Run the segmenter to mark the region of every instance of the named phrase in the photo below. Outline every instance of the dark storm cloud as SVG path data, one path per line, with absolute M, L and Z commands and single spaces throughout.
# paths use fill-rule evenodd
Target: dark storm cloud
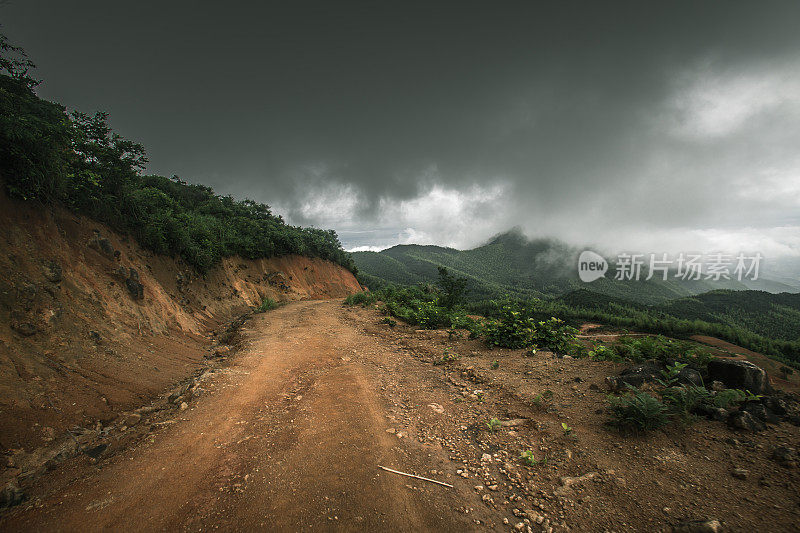
M 739 2 L 357 3 L 183 3 L 33 2 L 15 2 L 0 9 L 5 32 L 38 63 L 42 95 L 81 110 L 109 109 L 113 124 L 125 135 L 146 143 L 153 171 L 213 185 L 220 192 L 252 197 L 279 207 L 292 221 L 336 226 L 350 244 L 383 244 L 416 239 L 468 246 L 507 226 L 520 225 L 528 232 L 571 238 L 637 240 L 636 231 L 664 231 L 664 241 L 690 230 L 736 232 L 799 226 L 798 158 L 798 67 L 800 4 Z

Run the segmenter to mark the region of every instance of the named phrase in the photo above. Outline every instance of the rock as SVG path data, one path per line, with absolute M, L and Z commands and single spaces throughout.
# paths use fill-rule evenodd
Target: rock
M 725 390 L 725 385 L 720 381 L 712 381 L 710 386 L 711 390 L 715 392 L 719 392 L 723 390 Z
M 762 398 L 761 402 L 767 409 L 771 411 L 775 414 L 779 416 L 783 416 L 787 414 L 787 406 L 786 402 L 782 399 L 776 396 L 767 396 Z
M 735 478 L 743 480 L 746 480 L 748 476 L 749 472 L 747 469 L 739 468 L 735 468 L 731 473 L 731 475 Z
M 754 394 L 768 394 L 772 392 L 772 388 L 767 374 L 763 369 L 748 361 L 716 358 L 709 362 L 708 367 L 708 375 L 710 380 L 720 381 L 728 388 L 734 388 L 748 390 Z
M 649 361 L 641 364 L 634 365 L 623 370 L 620 375 L 615 377 L 611 376 L 606 378 L 606 380 L 612 390 L 622 390 L 626 389 L 628 385 L 635 387 L 641 387 L 644 383 L 654 382 L 661 377 L 662 366 L 652 361 Z
M 703 385 L 703 380 L 701 374 L 697 370 L 690 368 L 686 367 L 680 371 L 677 378 L 679 384 L 688 385 L 692 385 L 702 387 Z
M 113 246 L 108 239 L 100 236 L 99 232 L 95 232 L 95 235 L 91 238 L 87 244 L 87 246 L 100 252 L 105 255 L 109 257 L 115 257 L 115 250 Z
M 140 278 L 138 272 L 134 268 L 130 267 L 129 270 L 129 278 L 138 282 L 140 281 Z
M 125 279 L 125 285 L 128 290 L 134 299 L 139 299 L 143 298 L 143 291 L 144 287 L 140 282 L 132 278 Z
M 491 454 L 487 453 L 483 453 L 481 458 L 481 462 L 484 463 L 488 462 L 492 462 L 492 458 Z
M 133 427 L 141 421 L 142 416 L 138 413 L 131 413 L 124 418 L 122 424 L 128 427 Z
M 12 480 L 7 483 L 0 492 L 0 509 L 11 507 L 20 503 L 26 498 L 22 490 L 20 489 L 15 480 Z
M 182 412 L 188 408 L 188 404 L 185 402 L 181 402 L 180 407 L 179 407 Z
M 781 465 L 787 468 L 793 468 L 797 467 L 800 458 L 796 449 L 792 447 L 781 446 L 774 449 L 772 453 L 772 458 Z
M 780 417 L 774 414 L 760 402 L 749 402 L 741 409 L 749 413 L 755 418 L 763 422 L 776 423 L 780 422 Z
M 729 416 L 727 421 L 728 425 L 734 428 L 754 432 L 763 430 L 766 426 L 763 422 L 754 417 L 748 411 L 735 411 Z
M 47 261 L 43 266 L 43 271 L 45 278 L 49 281 L 53 283 L 57 283 L 62 281 L 62 269 L 60 265 L 54 261 Z
M 673 533 L 719 533 L 723 531 L 721 523 L 717 520 L 713 519 L 707 519 L 705 520 L 701 520 L 685 521 L 678 524 L 673 527 Z
M 97 459 L 108 447 L 108 445 L 104 443 L 103 443 L 87 447 L 82 450 L 82 452 L 93 459 Z
M 581 476 L 575 477 L 561 477 L 560 480 L 562 486 L 555 490 L 554 494 L 561 496 L 567 494 L 574 485 L 577 485 L 594 478 L 600 475 L 596 472 L 590 472 Z
M 428 405 L 433 411 L 437 413 L 442 414 L 444 413 L 444 409 L 441 405 L 436 403 L 433 403 Z
M 128 277 L 128 273 L 127 269 L 123 266 L 121 265 L 117 265 L 113 272 L 113 275 L 117 278 L 124 282 Z

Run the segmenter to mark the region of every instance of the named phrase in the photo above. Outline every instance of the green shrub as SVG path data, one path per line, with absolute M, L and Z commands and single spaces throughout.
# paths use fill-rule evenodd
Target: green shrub
M 256 313 L 263 313 L 276 308 L 280 305 L 276 301 L 271 298 L 264 298 L 259 306 L 255 310 Z
M 376 294 L 369 291 L 363 291 L 348 295 L 344 300 L 343 304 L 349 306 L 354 306 L 358 305 L 366 307 L 376 302 L 378 298 Z
M 621 397 L 608 396 L 608 402 L 610 407 L 611 425 L 621 430 L 629 430 L 644 432 L 657 429 L 666 425 L 668 421 L 667 414 L 667 407 L 656 397 L 632 387 L 630 391 Z
M 713 398 L 713 406 L 727 409 L 732 406 L 743 402 L 746 397 L 744 391 L 737 389 L 725 389 L 716 393 Z
M 664 389 L 661 393 L 662 398 L 667 406 L 668 413 L 676 417 L 684 423 L 689 423 L 692 419 L 692 414 L 701 404 L 706 403 L 710 400 L 711 396 L 710 392 L 704 387 L 693 385 L 686 386 L 675 386 Z
M 448 349 L 445 349 L 442 357 L 434 360 L 433 364 L 436 366 L 442 365 L 459 360 L 461 356 L 454 352 L 452 352 Z
M 484 329 L 486 340 L 489 344 L 501 347 L 510 348 L 523 348 L 533 346 L 534 342 L 534 329 L 535 323 L 532 318 L 527 318 L 521 309 L 512 305 L 503 305 L 499 311 L 499 318 L 494 320 L 490 320 L 486 322 Z
M 566 324 L 563 320 L 553 317 L 549 319 L 537 322 L 533 327 L 533 343 L 541 348 L 564 354 L 569 354 L 571 350 L 575 349 L 577 330 Z
M 416 313 L 416 321 L 423 329 L 437 329 L 451 325 L 451 316 L 447 309 L 439 306 L 436 302 L 423 302 L 419 304 Z
M 603 345 L 600 345 L 595 347 L 588 352 L 588 357 L 593 360 L 600 361 L 623 362 L 623 359 L 618 352 L 613 349 Z

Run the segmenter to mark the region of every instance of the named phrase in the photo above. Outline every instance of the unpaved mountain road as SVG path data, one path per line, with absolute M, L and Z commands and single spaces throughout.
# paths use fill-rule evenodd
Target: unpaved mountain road
M 30 509 L 11 515 L 0 527 L 5 530 L 89 531 L 100 530 L 319 530 L 463 530 L 473 524 L 471 515 L 455 514 L 451 509 L 461 504 L 458 491 L 434 485 L 415 490 L 410 487 L 426 483 L 378 470 L 379 464 L 405 471 L 420 469 L 421 475 L 448 460 L 440 448 L 424 446 L 387 432 L 386 400 L 379 387 L 380 374 L 388 371 L 380 338 L 363 335 L 344 316 L 340 301 L 302 301 L 254 317 L 243 329 L 244 345 L 227 371 L 219 374 L 210 393 L 202 395 L 167 428 L 60 491 L 49 495 Z
M 619 373 L 625 365 L 588 359 L 566 359 L 540 349 L 532 358 L 523 350 L 490 349 L 483 342 L 443 331 L 429 331 L 389 320 L 371 308 L 342 307 L 340 300 L 296 302 L 254 317 L 243 326 L 238 351 L 199 384 L 201 390 L 183 411 L 174 406 L 157 412 L 128 429 L 116 422 L 106 439 L 113 444 L 95 461 L 83 454 L 63 462 L 25 489 L 30 499 L 0 516 L 0 531 L 519 531 L 543 533 L 631 531 L 668 532 L 685 521 L 721 521 L 725 532 L 796 531 L 800 518 L 800 469 L 774 460 L 776 446 L 800 449 L 800 427 L 787 422 L 769 425 L 763 432 L 743 432 L 706 418 L 642 435 L 622 435 L 608 427 L 606 376 Z M 451 483 L 453 489 L 379 470 L 378 465 Z

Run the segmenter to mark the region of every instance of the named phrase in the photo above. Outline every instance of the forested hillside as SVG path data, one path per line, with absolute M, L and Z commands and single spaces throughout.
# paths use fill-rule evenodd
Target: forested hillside
M 133 235 L 142 246 L 158 253 L 179 256 L 201 271 L 206 271 L 223 257 L 237 255 L 250 259 L 295 254 L 331 260 L 355 272 L 351 256 L 343 250 L 335 231 L 289 226 L 266 205 L 249 200 L 241 201 L 217 195 L 209 187 L 188 183 L 179 178 L 143 174 L 147 160 L 144 147 L 113 132 L 107 122 L 107 114 L 100 112 L 91 116 L 77 111 L 68 113 L 62 105 L 40 99 L 35 92 L 38 81 L 30 76 L 31 63 L 20 48 L 10 45 L 4 36 L 0 35 L 0 177 L 0 182 L 11 197 L 46 204 L 60 204 L 107 224 L 117 231 Z
M 467 278 L 471 300 L 483 300 L 505 295 L 521 298 L 535 297 L 542 298 L 556 296 L 586 287 L 593 292 L 644 304 L 657 304 L 676 298 L 698 294 L 715 289 L 745 290 L 747 286 L 736 281 L 711 282 L 703 280 L 657 279 L 620 282 L 613 279 L 613 264 L 605 277 L 588 284 L 581 282 L 577 276 L 577 259 L 581 250 L 558 241 L 546 239 L 529 240 L 516 230 L 496 236 L 485 245 L 469 250 L 459 250 L 436 246 L 400 245 L 378 252 L 354 252 L 353 257 L 363 282 L 372 288 L 379 288 L 389 283 L 402 284 L 428 283 L 437 279 L 437 266 L 444 266 L 457 275 Z

